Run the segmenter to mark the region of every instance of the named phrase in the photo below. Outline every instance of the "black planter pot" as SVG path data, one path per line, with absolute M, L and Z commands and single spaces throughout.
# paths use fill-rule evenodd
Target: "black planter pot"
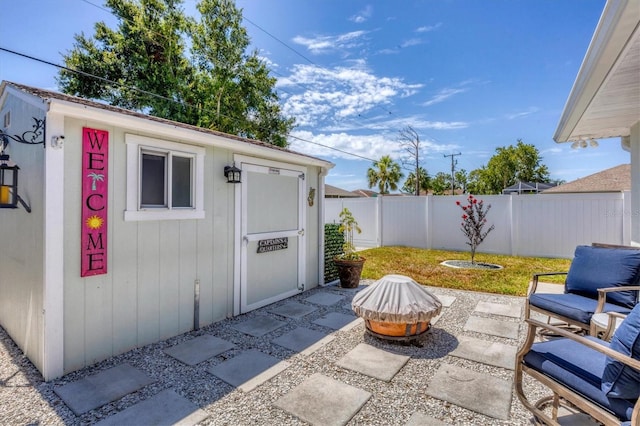
M 354 288 L 358 287 L 362 271 L 363 265 L 366 259 L 362 258 L 358 260 L 333 259 L 337 269 L 341 287 L 346 288 Z

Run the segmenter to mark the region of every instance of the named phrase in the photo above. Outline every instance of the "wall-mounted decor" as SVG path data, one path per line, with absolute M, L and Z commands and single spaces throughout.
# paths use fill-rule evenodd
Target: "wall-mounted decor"
M 82 173 L 82 192 L 81 275 L 83 277 L 103 274 L 107 274 L 107 251 L 108 243 L 107 234 L 108 178 L 108 159 L 109 155 L 108 144 L 108 132 L 89 128 L 83 128 Z

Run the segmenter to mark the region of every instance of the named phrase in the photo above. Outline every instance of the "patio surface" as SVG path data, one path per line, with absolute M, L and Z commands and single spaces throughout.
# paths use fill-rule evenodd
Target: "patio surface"
M 479 424 L 508 425 L 529 424 L 531 416 L 520 404 L 513 390 L 513 368 L 516 349 L 524 338 L 525 328 L 521 320 L 524 298 L 427 287 L 445 302 L 442 313 L 418 346 L 383 341 L 365 333 L 364 323 L 350 311 L 350 301 L 358 290 L 330 286 L 312 290 L 241 316 L 225 320 L 183 335 L 120 355 L 48 383 L 43 382 L 37 372 L 0 328 L 0 419 L 9 424 L 164 424 L 200 425 L 232 424 L 325 425 L 370 424 L 393 425 L 442 424 Z M 525 383 L 531 394 L 540 394 L 542 390 Z

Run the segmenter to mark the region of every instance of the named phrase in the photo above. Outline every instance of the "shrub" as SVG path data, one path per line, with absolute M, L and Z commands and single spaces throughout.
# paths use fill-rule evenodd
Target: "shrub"
M 460 206 L 464 212 L 462 216 L 461 230 L 469 240 L 465 243 L 470 246 L 471 252 L 471 262 L 475 265 L 475 253 L 478 246 L 483 242 L 486 237 L 496 226 L 492 225 L 484 232 L 483 229 L 487 222 L 486 216 L 491 208 L 491 204 L 484 205 L 482 200 L 479 200 L 470 194 L 467 198 L 468 205 L 463 205 L 460 201 L 456 201 L 456 205 Z

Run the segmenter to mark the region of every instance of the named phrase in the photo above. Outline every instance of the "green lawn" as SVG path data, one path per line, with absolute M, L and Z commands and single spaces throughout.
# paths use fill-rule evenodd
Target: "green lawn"
M 365 261 L 362 279 L 378 279 L 387 274 L 400 274 L 409 276 L 419 283 L 431 286 L 521 296 L 525 296 L 533 273 L 542 272 L 560 272 L 568 271 L 571 259 L 559 259 L 522 257 L 476 253 L 475 262 L 498 264 L 504 267 L 499 270 L 457 269 L 439 264 L 446 260 L 471 260 L 469 252 L 457 252 L 399 247 L 381 247 L 358 252 L 368 260 Z M 558 278 L 544 277 L 545 282 L 563 283 L 564 275 Z

